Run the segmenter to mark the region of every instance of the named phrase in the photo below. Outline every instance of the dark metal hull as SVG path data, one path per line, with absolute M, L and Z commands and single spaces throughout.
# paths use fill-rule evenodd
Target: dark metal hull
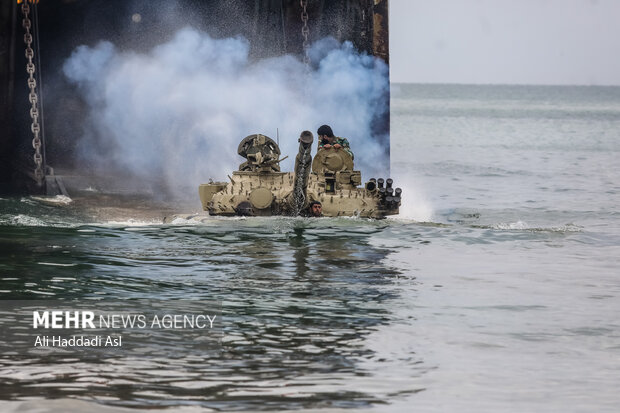
M 46 175 L 53 173 L 48 166 L 75 174 L 77 146 L 86 112 L 85 107 L 74 87 L 68 85 L 62 74 L 62 64 L 76 47 L 83 44 L 92 45 L 103 38 L 139 50 L 147 50 L 181 27 L 157 18 L 157 9 L 167 3 L 145 1 L 130 2 L 102 0 L 44 0 L 36 5 L 38 38 L 41 42 L 35 45 L 36 59 L 41 60 L 37 75 L 40 79 L 39 92 L 44 103 L 43 159 Z M 38 186 L 31 175 L 34 168 L 27 81 L 25 66 L 22 18 L 20 7 L 14 0 L 0 4 L 0 166 L 0 192 L 42 193 L 59 191 L 58 178 L 46 179 Z M 286 54 L 302 55 L 303 49 L 301 6 L 299 0 L 250 0 L 235 2 L 228 0 L 179 0 L 178 8 L 186 12 L 187 18 L 182 22 L 207 31 L 217 37 L 242 35 L 251 41 L 250 56 L 255 59 Z M 350 40 L 358 50 L 378 56 L 389 63 L 388 24 L 388 0 L 307 0 L 307 9 L 310 29 L 308 36 L 309 43 L 330 35 L 341 41 Z M 153 16 L 132 32 L 127 30 L 127 19 L 136 7 Z M 373 129 L 379 132 L 377 136 L 389 137 L 389 110 L 386 114 L 374 120 Z M 382 143 L 389 156 L 389 142 Z M 385 100 L 389 106 L 389 95 Z

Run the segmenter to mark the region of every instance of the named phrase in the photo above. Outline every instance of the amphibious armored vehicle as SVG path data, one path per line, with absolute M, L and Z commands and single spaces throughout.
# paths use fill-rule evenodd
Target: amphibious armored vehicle
M 294 172 L 281 172 L 279 163 L 283 160 L 279 147 L 271 138 L 261 134 L 254 134 L 243 139 L 238 148 L 238 154 L 247 159 L 229 176 L 230 182 L 213 182 L 199 185 L 199 193 L 203 209 L 213 215 L 269 216 L 274 215 L 305 215 L 311 201 L 321 201 L 324 217 L 353 216 L 372 218 L 383 218 L 388 215 L 398 214 L 401 201 L 401 189 L 392 187 L 392 179 L 371 179 L 362 186 L 361 172 L 354 170 L 353 156 L 345 150 L 320 148 L 313 160 L 311 154 L 313 138 L 311 134 L 300 137 Z

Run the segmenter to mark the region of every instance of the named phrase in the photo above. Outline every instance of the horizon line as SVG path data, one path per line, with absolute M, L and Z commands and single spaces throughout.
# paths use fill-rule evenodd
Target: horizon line
M 538 84 L 532 83 L 471 83 L 449 82 L 426 82 L 394 81 L 390 80 L 390 85 L 395 84 L 424 85 L 433 85 L 437 86 L 441 85 L 448 86 L 507 86 L 552 87 L 620 87 L 620 84 L 544 84 L 542 83 Z

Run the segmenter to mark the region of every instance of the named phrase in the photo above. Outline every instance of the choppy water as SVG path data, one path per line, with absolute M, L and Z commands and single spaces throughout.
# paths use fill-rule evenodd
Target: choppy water
M 34 399 L 29 406 L 45 406 L 44 398 L 76 398 L 107 405 L 143 408 L 181 406 L 219 410 L 374 409 L 378 411 L 426 412 L 617 411 L 620 360 L 620 88 L 395 85 L 392 98 L 392 171 L 405 196 L 402 218 L 375 221 L 356 219 L 215 219 L 202 223 L 187 221 L 165 226 L 145 217 L 94 220 L 74 204 L 51 206 L 32 198 L 0 199 L 0 297 L 4 299 L 125 299 L 142 297 L 168 299 L 222 300 L 225 333 L 220 351 L 202 358 L 183 353 L 183 348 L 142 359 L 121 354 L 95 361 L 79 359 L 0 359 L 3 408 L 15 407 L 19 401 Z

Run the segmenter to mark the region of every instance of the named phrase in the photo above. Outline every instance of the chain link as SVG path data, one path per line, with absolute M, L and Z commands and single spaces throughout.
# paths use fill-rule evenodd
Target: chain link
M 43 157 L 41 153 L 42 142 L 40 137 L 41 129 L 39 122 L 38 96 L 36 90 L 37 83 L 34 77 L 35 69 L 35 64 L 33 63 L 34 51 L 32 48 L 33 37 L 30 31 L 32 24 L 29 17 L 30 11 L 30 7 L 25 0 L 21 5 L 21 9 L 24 16 L 22 23 L 24 30 L 25 28 L 24 40 L 26 47 L 25 56 L 28 61 L 26 65 L 26 70 L 29 76 L 27 82 L 30 90 L 29 97 L 29 102 L 31 103 L 30 116 L 32 120 L 31 129 L 34 137 L 32 141 L 32 145 L 35 150 L 33 158 L 35 164 L 34 175 L 39 185 L 42 184 L 44 175 L 43 170 Z
M 307 0 L 300 0 L 300 4 L 302 9 L 301 15 L 301 19 L 303 24 L 301 31 L 303 39 L 303 43 L 302 43 L 304 55 L 304 64 L 309 65 L 308 47 L 309 45 L 308 41 L 309 33 L 308 21 L 307 6 Z

